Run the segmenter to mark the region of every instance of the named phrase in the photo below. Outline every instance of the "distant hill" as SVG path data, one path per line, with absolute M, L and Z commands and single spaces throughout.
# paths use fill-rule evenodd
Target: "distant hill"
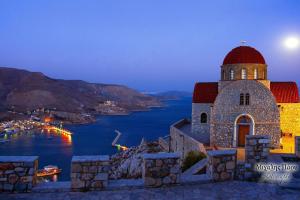
M 24 70 L 0 67 L 0 113 L 4 113 L 11 109 L 15 112 L 26 112 L 41 108 L 47 108 L 56 110 L 58 112 L 74 113 L 105 114 L 114 114 L 125 113 L 136 110 L 143 110 L 148 108 L 148 107 L 161 105 L 157 98 L 143 94 L 126 86 L 105 84 L 91 83 L 79 80 L 63 80 L 50 78 L 39 72 L 31 72 Z
M 151 94 L 151 95 L 156 97 L 160 99 L 161 100 L 175 100 L 187 97 L 192 97 L 192 93 L 191 92 L 183 91 L 168 91 L 164 92 L 161 92 L 153 94 Z

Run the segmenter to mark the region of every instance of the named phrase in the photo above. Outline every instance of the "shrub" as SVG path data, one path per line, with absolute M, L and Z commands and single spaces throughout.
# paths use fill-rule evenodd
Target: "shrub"
M 188 169 L 198 162 L 199 161 L 205 158 L 206 158 L 206 156 L 203 152 L 197 151 L 189 151 L 187 155 L 183 161 L 182 171 L 183 170 L 184 171 Z

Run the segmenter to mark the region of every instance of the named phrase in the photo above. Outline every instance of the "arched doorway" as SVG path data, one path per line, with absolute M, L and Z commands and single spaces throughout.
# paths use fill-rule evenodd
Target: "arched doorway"
M 238 146 L 241 147 L 245 146 L 245 143 L 246 135 L 249 135 L 250 133 L 251 119 L 247 116 L 243 116 L 239 118 L 237 122 L 238 128 Z
M 253 118 L 249 115 L 248 114 L 244 114 L 239 116 L 238 116 L 235 121 L 234 128 L 234 137 L 233 146 L 236 147 L 245 147 L 246 135 L 254 135 L 254 126 L 255 126 Z

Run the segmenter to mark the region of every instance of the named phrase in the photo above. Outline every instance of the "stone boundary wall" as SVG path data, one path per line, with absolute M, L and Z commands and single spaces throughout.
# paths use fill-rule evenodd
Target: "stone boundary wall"
M 270 136 L 264 135 L 248 135 L 246 136 L 245 157 L 245 162 L 239 162 L 237 165 L 236 174 L 235 179 L 240 180 L 255 180 L 259 178 L 260 174 L 255 171 L 255 164 L 262 162 L 267 162 L 269 154 L 270 148 Z
M 245 162 L 251 164 L 251 167 L 253 167 L 253 165 L 259 162 L 266 162 L 268 158 L 270 150 L 270 136 L 264 135 L 247 135 L 246 137 L 245 156 Z
M 36 174 L 38 167 L 38 156 L 0 156 L 0 192 L 30 192 L 32 188 L 36 183 Z
M 229 181 L 234 179 L 236 167 L 237 159 L 237 150 L 235 149 L 230 149 L 226 150 L 218 150 L 208 151 L 208 164 L 207 171 L 208 175 L 212 178 L 212 180 L 216 182 L 223 181 Z
M 105 155 L 97 155 L 93 156 L 73 156 L 71 166 L 71 190 L 74 191 L 100 190 L 108 186 L 108 175 L 110 168 L 110 160 L 109 156 Z
M 206 151 L 204 145 L 200 142 L 191 137 L 183 132 L 180 128 L 186 125 L 190 125 L 190 122 L 186 119 L 184 119 L 177 122 L 170 127 L 170 151 L 173 152 L 180 152 L 181 159 L 182 159 L 191 151 L 199 151 L 204 153 L 205 155 L 206 153 Z
M 180 155 L 177 153 L 158 153 L 156 154 L 144 154 L 143 157 L 143 165 L 142 176 L 144 180 L 144 185 L 147 187 L 159 187 L 163 185 L 169 185 L 176 184 L 180 183 L 181 172 L 180 159 Z

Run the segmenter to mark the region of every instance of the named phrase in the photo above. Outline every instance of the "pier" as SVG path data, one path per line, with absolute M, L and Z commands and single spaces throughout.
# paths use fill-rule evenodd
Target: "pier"
M 55 126 L 46 126 L 43 128 L 49 131 L 53 131 L 60 132 L 62 134 L 67 136 L 71 136 L 73 134 L 71 132 L 65 129 L 59 128 Z
M 124 151 L 128 149 L 128 147 L 120 145 L 121 144 L 117 144 L 117 142 L 122 134 L 120 131 L 116 130 L 114 131 L 118 134 L 117 135 L 113 141 L 112 144 L 113 147 L 117 147 L 119 151 L 120 150 L 123 150 Z

